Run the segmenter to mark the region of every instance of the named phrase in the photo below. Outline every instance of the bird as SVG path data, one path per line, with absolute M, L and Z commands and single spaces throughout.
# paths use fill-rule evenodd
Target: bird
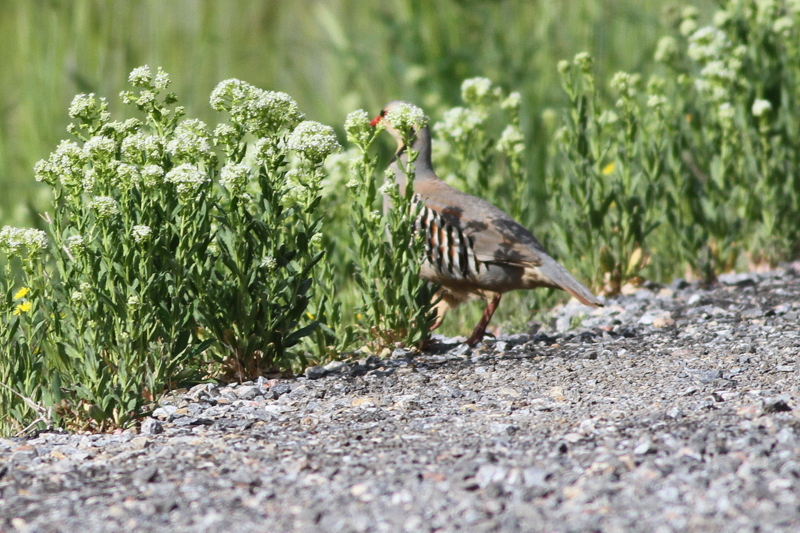
M 415 225 L 416 231 L 424 233 L 425 256 L 420 267 L 420 277 L 441 287 L 434 297 L 436 318 L 430 330 L 440 327 L 447 312 L 470 299 L 484 299 L 487 303 L 482 316 L 466 343 L 472 347 L 482 341 L 489 323 L 499 304 L 503 294 L 512 290 L 546 287 L 564 290 L 587 306 L 602 307 L 602 301 L 549 255 L 533 234 L 501 209 L 482 199 L 450 186 L 436 175 L 431 161 L 431 136 L 428 125 L 412 129 L 411 148 L 418 155 L 413 163 L 414 177 L 414 201 L 422 203 Z M 388 113 L 397 106 L 413 106 L 407 102 L 395 100 L 388 103 L 370 123 L 374 127 L 380 122 L 399 144 L 390 166 L 401 192 L 405 191 L 406 175 L 404 169 L 408 164 L 408 149 L 400 132 L 386 118 Z

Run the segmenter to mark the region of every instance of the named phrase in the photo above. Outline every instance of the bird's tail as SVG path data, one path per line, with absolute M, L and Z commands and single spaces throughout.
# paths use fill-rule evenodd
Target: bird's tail
M 553 287 L 562 289 L 566 291 L 582 303 L 589 306 L 596 307 L 602 307 L 604 303 L 585 286 L 574 277 L 562 266 L 551 257 L 545 255 L 542 259 L 542 263 L 538 268 L 539 272 L 547 277 L 552 283 Z

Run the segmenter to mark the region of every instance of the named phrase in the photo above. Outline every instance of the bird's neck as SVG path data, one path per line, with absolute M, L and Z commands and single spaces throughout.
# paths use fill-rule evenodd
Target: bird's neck
M 431 145 L 430 129 L 426 126 L 417 131 L 411 145 L 411 149 L 418 154 L 414 162 L 415 175 L 425 175 L 432 174 Z M 407 148 L 404 144 L 398 150 L 395 157 L 401 161 L 403 165 L 408 165 L 408 152 Z

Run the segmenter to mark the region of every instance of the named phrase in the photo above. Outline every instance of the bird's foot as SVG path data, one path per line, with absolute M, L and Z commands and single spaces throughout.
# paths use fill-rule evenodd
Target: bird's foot
M 466 343 L 471 347 L 473 347 L 483 340 L 485 334 L 485 330 L 477 330 L 477 328 L 467 340 Z

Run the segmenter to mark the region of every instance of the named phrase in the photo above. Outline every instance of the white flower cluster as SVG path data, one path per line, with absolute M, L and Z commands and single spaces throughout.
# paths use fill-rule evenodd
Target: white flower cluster
M 494 87 L 490 79 L 482 77 L 477 77 L 464 80 L 461 86 L 461 97 L 464 102 L 473 105 L 481 106 L 490 105 L 497 101 L 500 97 L 502 93 L 500 87 Z
M 82 187 L 82 181 L 85 167 L 88 161 L 88 153 L 76 143 L 71 141 L 63 140 L 47 160 L 41 160 L 35 164 L 34 171 L 36 181 L 47 183 L 54 186 L 58 180 L 65 188 L 73 190 Z
M 237 142 L 238 142 L 241 136 L 234 127 L 227 124 L 218 124 L 213 133 L 215 145 L 232 145 Z
M 117 121 L 108 122 L 101 127 L 100 134 L 105 136 L 109 136 L 115 139 L 120 139 L 134 134 L 139 131 L 142 126 L 142 124 L 140 120 L 131 117 L 123 122 Z
M 134 294 L 134 295 L 129 296 L 127 300 L 127 306 L 133 309 L 138 309 L 141 305 L 141 301 L 139 297 L 139 296 Z
M 133 69 L 129 75 L 128 82 L 135 87 L 141 87 L 151 89 L 162 90 L 167 88 L 171 82 L 168 74 L 159 66 L 155 77 L 152 76 L 151 70 L 147 64 Z M 140 99 L 139 103 L 143 103 Z
M 591 55 L 587 52 L 581 52 L 576 54 L 573 60 L 574 64 L 582 71 L 585 73 L 589 73 L 593 65 L 593 59 Z
M 690 35 L 687 51 L 688 56 L 703 67 L 699 76 L 695 81 L 695 85 L 698 91 L 705 94 L 713 101 L 719 102 L 726 101 L 732 86 L 739 79 L 742 66 L 742 58 L 746 52 L 744 46 L 734 46 L 723 31 L 710 25 L 699 29 Z
M 80 118 L 88 120 L 92 118 L 97 113 L 104 109 L 105 100 L 103 98 L 97 99 L 93 93 L 87 94 L 79 94 L 74 97 L 69 108 L 68 113 L 71 118 Z
M 693 6 L 686 6 L 682 13 L 682 21 L 679 27 L 680 33 L 684 36 L 688 36 L 697 30 L 697 18 L 700 12 Z
M 221 169 L 219 183 L 235 196 L 241 195 L 245 190 L 247 183 L 249 167 L 242 164 L 228 163 Z
M 100 219 L 110 218 L 119 214 L 119 207 L 117 201 L 110 197 L 104 196 L 97 196 L 91 201 L 90 206 L 96 213 L 96 216 Z
M 612 89 L 625 97 L 632 98 L 636 96 L 638 87 L 641 81 L 641 76 L 638 74 L 632 74 L 620 71 L 614 74 L 609 84 Z
M 222 82 L 213 90 L 210 99 L 211 107 L 218 111 L 227 111 L 230 115 L 233 122 L 241 125 L 245 130 L 259 137 L 274 136 L 282 130 L 292 128 L 302 120 L 304 115 L 300 111 L 296 102 L 287 93 L 263 90 L 237 79 L 230 79 Z
M 664 36 L 658 41 L 654 55 L 654 59 L 658 62 L 667 63 L 673 60 L 677 56 L 679 51 L 677 42 L 675 38 L 671 36 Z
M 48 241 L 45 231 L 29 228 L 18 228 L 10 226 L 4 226 L 0 231 L 0 249 L 4 250 L 9 256 L 18 255 L 22 247 L 26 247 L 29 255 L 36 255 L 41 251 L 47 247 Z
M 718 107 L 718 115 L 721 120 L 726 121 L 732 121 L 735 116 L 735 110 L 733 106 L 729 103 L 725 102 Z
M 348 114 L 345 121 L 344 126 L 348 142 L 355 144 L 363 144 L 367 143 L 373 134 L 370 124 L 370 116 L 365 110 L 359 109 Z
M 472 131 L 483 123 L 484 117 L 474 110 L 462 107 L 456 107 L 446 111 L 443 116 L 441 121 L 436 123 L 433 127 L 434 131 L 443 140 L 451 144 L 459 144 L 465 142 Z
M 270 256 L 265 256 L 262 260 L 259 266 L 265 269 L 269 272 L 274 271 L 277 267 L 277 262 L 275 258 Z
M 213 160 L 216 156 L 211 145 L 206 125 L 204 122 L 198 119 L 190 119 L 184 121 L 176 127 L 173 138 L 167 144 L 167 150 L 176 160 L 181 161 Z
M 93 168 L 89 168 L 84 174 L 82 181 L 82 187 L 84 192 L 88 194 L 93 194 L 95 191 L 98 178 L 97 171 Z
M 95 136 L 84 143 L 84 148 L 92 158 L 102 161 L 109 161 L 115 156 L 117 149 L 117 143 L 111 138 L 103 136 Z
M 725 33 L 721 30 L 710 26 L 706 26 L 693 33 L 689 38 L 689 43 L 687 53 L 691 59 L 700 62 L 707 62 L 718 58 L 730 47 L 730 43 Z
M 169 171 L 165 177 L 166 181 L 174 184 L 179 195 L 184 200 L 192 200 L 196 195 L 197 191 L 201 188 L 203 184 L 210 181 L 208 177 L 195 166 L 191 164 L 185 163 Z
M 384 119 L 392 125 L 396 129 L 402 131 L 409 131 L 421 128 L 428 124 L 429 119 L 420 108 L 414 105 L 403 102 L 391 108 L 386 114 Z
M 509 156 L 521 153 L 524 149 L 524 137 L 518 127 L 513 125 L 508 125 L 502 133 L 497 145 L 497 149 L 501 152 Z
M 509 94 L 501 103 L 501 108 L 506 111 L 509 111 L 513 113 L 518 113 L 520 108 L 521 102 L 521 95 L 518 91 L 514 91 Z
M 393 173 L 391 176 L 386 176 L 386 179 L 382 185 L 378 188 L 378 192 L 379 192 L 383 195 L 389 195 L 397 190 L 398 187 L 394 179 L 395 177 Z
M 648 97 L 647 106 L 651 108 L 658 109 L 663 108 L 668 102 L 667 97 L 662 94 L 653 94 Z
M 160 67 L 159 67 L 156 75 L 153 82 L 154 87 L 159 90 L 163 90 L 167 88 L 171 84 L 171 80 L 167 72 L 166 72 Z
M 141 169 L 142 181 L 145 187 L 154 188 L 159 187 L 164 181 L 164 175 L 165 173 L 163 168 L 157 165 L 148 165 Z
M 756 117 L 760 117 L 764 115 L 772 109 L 772 104 L 768 100 L 760 99 L 755 99 L 752 105 L 752 114 Z
M 288 137 L 287 142 L 287 147 L 296 152 L 305 159 L 314 164 L 321 164 L 327 156 L 341 150 L 341 146 L 338 141 L 332 127 L 313 121 L 303 121 L 296 127 Z
M 84 238 L 80 235 L 72 235 L 65 240 L 65 244 L 70 253 L 71 253 L 75 256 L 79 256 L 83 254 L 86 248 Z
M 137 133 L 125 138 L 121 144 L 121 149 L 123 158 L 135 164 L 143 164 L 147 161 L 158 161 L 163 157 L 164 151 L 164 146 L 163 141 L 160 137 L 153 135 L 148 135 L 142 132 Z
M 152 77 L 149 65 L 145 65 L 133 69 L 129 75 L 128 82 L 135 86 L 141 87 L 145 87 L 150 85 L 152 81 Z
M 147 242 L 150 238 L 152 234 L 152 230 L 149 226 L 145 225 L 134 225 L 131 230 L 131 234 L 134 240 L 138 244 L 143 244 Z
M 260 165 L 266 165 L 275 158 L 278 153 L 276 145 L 277 140 L 272 137 L 262 137 L 253 144 L 256 162 Z
M 4 226 L 0 231 L 0 249 L 5 251 L 9 256 L 17 255 L 24 245 L 28 249 L 28 254 L 35 255 L 47 246 L 47 234 L 41 230 L 28 228 L 16 228 L 12 226 Z
M 112 185 L 126 191 L 131 189 L 139 180 L 139 174 L 138 170 L 135 166 L 125 163 L 120 163 L 115 166 L 115 171 L 112 177 Z
M 47 237 L 45 231 L 28 228 L 22 229 L 16 228 L 19 232 L 22 242 L 31 254 L 35 253 L 43 249 L 47 246 Z

